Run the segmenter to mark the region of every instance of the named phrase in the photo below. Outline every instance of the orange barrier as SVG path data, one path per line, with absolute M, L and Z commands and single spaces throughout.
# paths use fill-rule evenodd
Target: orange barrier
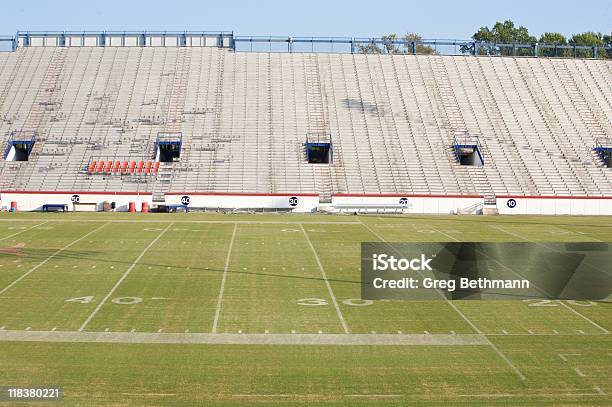
M 93 173 L 94 172 L 96 167 L 97 161 L 96 162 L 95 160 L 91 162 L 89 166 L 88 171 L 89 173 Z
M 160 165 L 160 162 L 155 162 L 153 168 L 153 173 L 157 173 Z
M 151 170 L 152 164 L 152 162 L 151 161 L 147 161 L 145 168 L 145 173 L 149 174 Z
M 104 161 L 99 161 L 97 166 L 96 171 L 97 173 L 101 173 L 103 171 L 104 165 Z
M 111 172 L 115 173 L 119 172 L 120 162 L 121 161 L 115 161 L 113 165 L 113 171 Z
M 128 211 L 131 213 L 132 213 L 136 212 L 135 205 L 135 203 L 133 202 L 129 202 L 129 207 Z
M 142 172 L 144 166 L 144 162 L 143 161 L 139 161 L 138 164 L 137 168 L 137 172 L 140 173 Z
M 148 213 L 149 211 L 149 207 L 147 202 L 142 202 L 141 208 L 141 212 L 144 213 Z
M 125 173 L 127 171 L 128 163 L 127 161 L 124 161 L 121 166 L 121 173 Z
M 132 173 L 133 173 L 136 165 L 136 162 L 135 161 L 131 161 L 129 165 L 129 172 Z
M 105 174 L 106 173 L 110 173 L 111 172 L 111 168 L 113 163 L 112 161 L 107 161 L 106 165 L 104 169 Z

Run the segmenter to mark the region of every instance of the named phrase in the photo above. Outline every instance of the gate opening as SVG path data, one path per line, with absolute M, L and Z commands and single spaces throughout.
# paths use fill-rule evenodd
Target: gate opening
M 457 137 L 456 135 L 453 147 L 457 160 L 461 166 L 483 166 L 484 162 L 481 145 L 477 136 L 465 136 Z
M 333 145 L 330 133 L 307 133 L 306 140 L 304 144 L 305 148 L 306 161 L 310 164 L 331 164 L 333 161 Z
M 331 160 L 331 145 L 328 143 L 306 143 L 306 154 L 308 163 L 313 164 L 329 164 Z
M 155 145 L 155 161 L 160 162 L 172 162 L 177 161 L 180 159 L 182 143 L 182 133 L 178 132 L 179 133 L 159 133 Z

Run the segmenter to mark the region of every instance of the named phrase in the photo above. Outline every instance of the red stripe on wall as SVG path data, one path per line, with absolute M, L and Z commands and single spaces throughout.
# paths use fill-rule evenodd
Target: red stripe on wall
M 316 194 L 290 193 L 242 193 L 220 192 L 174 192 L 170 193 L 166 193 L 165 195 L 196 195 L 225 196 L 284 196 L 288 197 L 293 196 L 302 196 L 317 197 L 320 195 Z
M 151 195 L 151 192 L 118 192 L 96 191 L 20 191 L 4 190 L 0 192 L 0 193 L 5 194 L 66 194 L 75 195 L 73 194 L 82 195 L 144 195 Z
M 438 198 L 482 198 L 485 196 L 479 195 L 437 195 L 415 194 L 334 194 L 333 197 L 404 197 L 408 198 L 413 197 Z
M 506 199 L 506 198 L 523 199 L 571 199 L 575 200 L 582 199 L 612 199 L 612 196 L 605 197 L 589 196 L 529 196 L 507 195 L 501 195 L 496 197 Z

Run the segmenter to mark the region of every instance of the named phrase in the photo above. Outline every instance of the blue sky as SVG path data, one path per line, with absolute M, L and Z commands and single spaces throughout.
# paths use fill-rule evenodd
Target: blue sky
M 345 36 L 378 36 L 391 32 L 403 33 L 416 32 L 427 38 L 446 38 L 467 39 L 482 25 L 490 26 L 497 20 L 511 19 L 529 28 L 531 33 L 537 36 L 546 31 L 559 31 L 567 35 L 588 30 L 607 32 L 612 31 L 612 0 L 565 1 L 507 0 L 502 4 L 493 0 L 437 1 L 332 1 L 328 0 L 284 1 L 199 1 L 195 0 L 163 1 L 122 1 L 114 0 L 96 1 L 78 0 L 58 1 L 18 1 L 3 2 L 0 14 L 0 34 L 11 34 L 19 30 L 231 30 L 237 35 Z

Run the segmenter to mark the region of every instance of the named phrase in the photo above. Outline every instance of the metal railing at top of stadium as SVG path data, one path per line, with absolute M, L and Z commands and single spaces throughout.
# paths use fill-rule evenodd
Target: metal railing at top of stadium
M 383 53 L 387 53 L 386 46 L 399 48 L 395 53 L 406 54 L 435 53 L 439 55 L 481 55 L 565 57 L 584 58 L 601 58 L 612 59 L 612 46 L 591 46 L 551 44 L 538 43 L 530 44 L 508 43 L 493 43 L 470 40 L 444 39 L 423 39 L 416 41 L 397 39 L 392 41 L 382 38 L 346 37 L 301 37 L 279 36 L 235 36 L 233 31 L 18 31 L 15 36 L 4 35 L 0 37 L 0 42 L 10 42 L 14 51 L 18 46 L 20 37 L 49 37 L 82 35 L 87 36 L 95 35 L 106 36 L 144 36 L 148 35 L 175 36 L 181 35 L 188 36 L 218 36 L 230 39 L 229 48 L 239 51 L 270 52 L 317 52 L 340 53 L 363 53 L 362 46 L 374 45 Z
M 531 44 L 507 43 L 494 43 L 470 40 L 444 39 L 423 39 L 416 41 L 411 41 L 399 39 L 389 40 L 382 38 L 336 37 L 295 37 L 273 36 L 233 36 L 235 51 L 299 52 L 362 53 L 360 46 L 374 45 L 379 49 L 381 54 L 388 53 L 386 47 L 400 47 L 396 51 L 390 53 L 406 54 L 435 53 L 441 55 L 481 55 L 570 57 L 585 58 L 612 58 L 612 46 L 590 46 L 537 43 Z M 259 47 L 255 44 L 265 44 Z M 420 47 L 429 47 L 426 50 Z M 240 46 L 245 43 L 245 47 Z
M 129 31 L 124 31 L 18 31 L 14 36 L 6 35 L 0 35 L 0 44 L 10 42 L 12 51 L 16 50 L 20 46 L 30 46 L 29 41 L 33 38 L 48 38 L 59 39 L 58 44 L 49 46 L 65 46 L 65 39 L 69 37 L 96 37 L 100 38 L 113 37 L 139 37 L 145 39 L 149 36 L 170 37 L 172 36 L 177 37 L 217 37 L 221 39 L 229 39 L 229 45 L 233 49 L 233 31 Z M 147 41 L 141 41 L 138 46 L 144 46 L 148 45 Z M 184 41 L 179 41 L 180 46 L 185 46 Z M 102 40 L 102 44 L 96 46 L 106 46 Z M 24 41 L 22 44 L 20 40 Z

